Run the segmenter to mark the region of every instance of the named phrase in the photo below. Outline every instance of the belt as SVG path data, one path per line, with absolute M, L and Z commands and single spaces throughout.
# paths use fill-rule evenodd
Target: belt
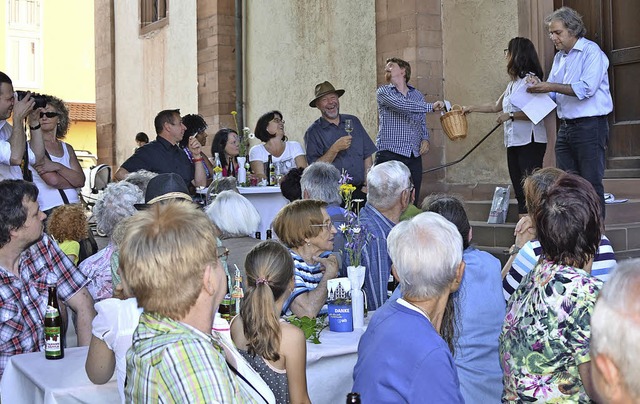
M 561 123 L 564 124 L 569 125 L 573 125 L 585 122 L 592 120 L 597 120 L 602 118 L 606 118 L 606 114 L 602 116 L 584 117 L 572 119 L 560 119 Z

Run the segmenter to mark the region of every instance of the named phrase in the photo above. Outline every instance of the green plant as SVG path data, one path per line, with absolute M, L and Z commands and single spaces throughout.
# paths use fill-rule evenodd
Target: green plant
M 312 319 L 306 316 L 299 318 L 293 315 L 284 318 L 291 324 L 301 329 L 304 334 L 306 339 L 315 344 L 320 344 L 319 336 L 321 331 L 327 326 L 327 315 L 325 314 Z

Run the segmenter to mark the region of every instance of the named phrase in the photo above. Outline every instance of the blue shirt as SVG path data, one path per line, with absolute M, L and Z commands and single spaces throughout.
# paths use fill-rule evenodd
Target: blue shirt
M 387 288 L 390 272 L 391 264 L 391 260 L 388 254 L 386 238 L 395 224 L 383 215 L 375 208 L 371 204 L 367 203 L 360 213 L 360 222 L 364 229 L 368 233 L 369 238 L 362 250 L 362 256 L 361 265 L 366 266 L 366 272 L 364 286 L 368 307 L 368 310 L 375 310 L 383 304 L 387 299 Z M 345 261 L 348 261 L 348 257 L 345 257 Z
M 340 114 L 339 126 L 334 124 L 321 117 L 314 122 L 307 130 L 304 136 L 304 140 L 306 149 L 307 160 L 310 165 L 327 152 L 332 145 L 340 138 L 347 135 L 344 125 L 345 119 L 351 119 L 353 127 L 351 146 L 347 149 L 339 152 L 332 163 L 340 171 L 345 170 L 354 178 L 352 182 L 356 187 L 365 183 L 364 160 L 368 158 L 377 151 L 373 142 L 357 117 L 352 115 Z
M 609 62 L 605 54 L 597 44 L 583 37 L 579 38 L 571 50 L 567 53 L 560 51 L 555 55 L 551 72 L 547 81 L 553 83 L 570 84 L 576 96 L 572 96 L 556 93 L 550 93 L 557 103 L 557 116 L 562 119 L 572 119 L 586 117 L 604 116 L 610 113 L 613 108 L 612 98 L 609 90 L 608 69 Z
M 424 101 L 424 95 L 412 86 L 408 86 L 409 90 L 405 97 L 394 85 L 390 84 L 379 87 L 377 91 L 377 99 L 379 114 L 379 130 L 376 142 L 379 151 L 386 150 L 408 157 L 415 157 L 420 156 L 420 145 L 422 140 L 430 140 L 426 125 L 426 113 L 433 111 L 433 105 Z
M 464 403 L 455 366 L 447 345 L 436 331 L 427 317 L 416 308 L 401 300 L 385 305 L 379 310 L 375 312 L 365 332 L 360 340 L 358 348 L 358 357 L 353 374 L 354 382 L 353 391 L 360 393 L 362 403 Z
M 293 300 L 300 295 L 313 290 L 318 286 L 324 275 L 323 266 L 319 263 L 312 265 L 307 264 L 303 258 L 290 249 L 290 252 L 294 262 L 294 281 L 295 283 L 293 292 L 285 302 L 282 309 L 282 314 L 287 315 L 292 314 L 290 307 Z M 329 251 L 325 251 L 319 255 L 322 259 L 327 257 L 332 253 Z M 325 303 L 318 314 L 327 314 L 327 306 Z

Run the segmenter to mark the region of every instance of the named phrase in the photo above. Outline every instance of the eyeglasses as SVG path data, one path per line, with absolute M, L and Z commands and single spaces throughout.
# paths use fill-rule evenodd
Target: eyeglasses
M 312 224 L 309 226 L 314 227 L 322 227 L 326 230 L 330 232 L 332 231 L 333 225 L 332 221 L 330 219 L 320 224 Z
M 410 186 L 404 190 L 408 190 L 410 194 L 415 188 L 416 187 L 412 184 L 410 184 Z
M 281 118 L 275 117 L 275 118 L 271 120 L 276 123 L 283 123 L 284 125 L 285 121 L 285 120 Z
M 51 118 L 55 117 L 60 116 L 60 113 L 56 112 L 40 112 L 40 118 L 42 118 L 45 116 L 49 118 Z
M 229 251 L 227 247 L 223 246 L 218 246 L 217 249 L 217 258 L 220 259 L 226 259 L 229 255 Z
M 509 50 L 508 49 L 504 49 L 503 52 L 504 52 L 504 56 L 507 56 L 509 52 Z

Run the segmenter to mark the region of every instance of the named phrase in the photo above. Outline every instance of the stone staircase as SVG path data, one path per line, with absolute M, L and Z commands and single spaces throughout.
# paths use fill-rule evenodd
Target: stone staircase
M 640 163 L 638 168 L 629 167 L 608 169 L 604 182 L 605 192 L 614 194 L 616 199 L 629 199 L 626 203 L 606 205 L 605 233 L 612 243 L 617 260 L 640 257 Z M 505 252 L 514 242 L 513 232 L 518 219 L 516 199 L 511 199 L 506 224 L 487 224 L 493 194 L 496 185 L 488 184 L 461 185 L 457 184 L 445 184 L 446 189 L 427 189 L 426 192 L 443 192 L 455 194 L 464 199 L 469 219 L 473 228 L 473 235 L 472 244 L 483 250 L 490 252 L 504 263 L 509 258 Z M 638 174 L 631 178 L 624 177 L 626 170 L 637 170 Z

